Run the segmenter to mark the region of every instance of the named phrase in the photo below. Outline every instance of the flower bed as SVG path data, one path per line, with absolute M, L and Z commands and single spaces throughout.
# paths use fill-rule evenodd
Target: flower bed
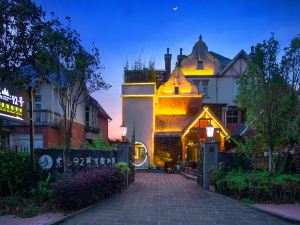
M 95 203 L 100 200 L 104 199 L 110 196 L 114 193 L 122 191 L 124 187 L 124 177 L 117 168 L 110 167 L 103 168 L 90 168 L 68 176 L 62 179 L 55 182 L 51 185 L 52 193 L 51 195 L 55 204 L 60 208 L 67 210 L 79 209 Z

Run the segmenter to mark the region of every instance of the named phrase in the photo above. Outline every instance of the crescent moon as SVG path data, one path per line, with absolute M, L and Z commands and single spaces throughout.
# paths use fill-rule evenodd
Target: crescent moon
M 175 11 L 179 8 L 177 6 L 171 9 L 175 10 L 173 11 Z

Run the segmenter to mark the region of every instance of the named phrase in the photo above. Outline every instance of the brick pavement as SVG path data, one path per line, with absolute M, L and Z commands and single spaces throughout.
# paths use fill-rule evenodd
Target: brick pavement
M 196 183 L 190 181 L 180 175 L 176 174 L 142 173 L 136 174 L 136 182 L 129 187 L 126 191 L 104 201 L 96 207 L 90 209 L 62 223 L 66 225 L 133 225 L 137 224 L 142 225 L 211 225 L 217 224 L 224 225 L 279 225 L 292 224 L 287 222 L 245 206 L 234 200 L 224 196 L 214 193 L 205 191 L 199 187 Z
M 23 218 L 12 216 L 1 216 L 0 219 L 0 224 L 3 225 L 46 225 L 50 223 L 60 219 L 64 217 L 65 216 L 61 213 L 48 213 L 46 214 L 41 214 L 31 218 Z

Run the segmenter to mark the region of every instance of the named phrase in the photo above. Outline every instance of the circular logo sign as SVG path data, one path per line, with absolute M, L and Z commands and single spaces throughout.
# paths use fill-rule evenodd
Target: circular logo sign
M 40 167 L 44 170 L 48 170 L 52 168 L 53 162 L 52 157 L 48 155 L 42 155 L 39 159 L 39 163 Z

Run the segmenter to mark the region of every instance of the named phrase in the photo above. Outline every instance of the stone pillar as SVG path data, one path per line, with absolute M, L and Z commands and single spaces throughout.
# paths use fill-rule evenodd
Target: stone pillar
M 205 142 L 204 144 L 203 142 L 204 148 L 203 167 L 203 187 L 205 190 L 209 190 L 209 188 L 210 168 L 214 166 L 218 166 L 218 142 Z

